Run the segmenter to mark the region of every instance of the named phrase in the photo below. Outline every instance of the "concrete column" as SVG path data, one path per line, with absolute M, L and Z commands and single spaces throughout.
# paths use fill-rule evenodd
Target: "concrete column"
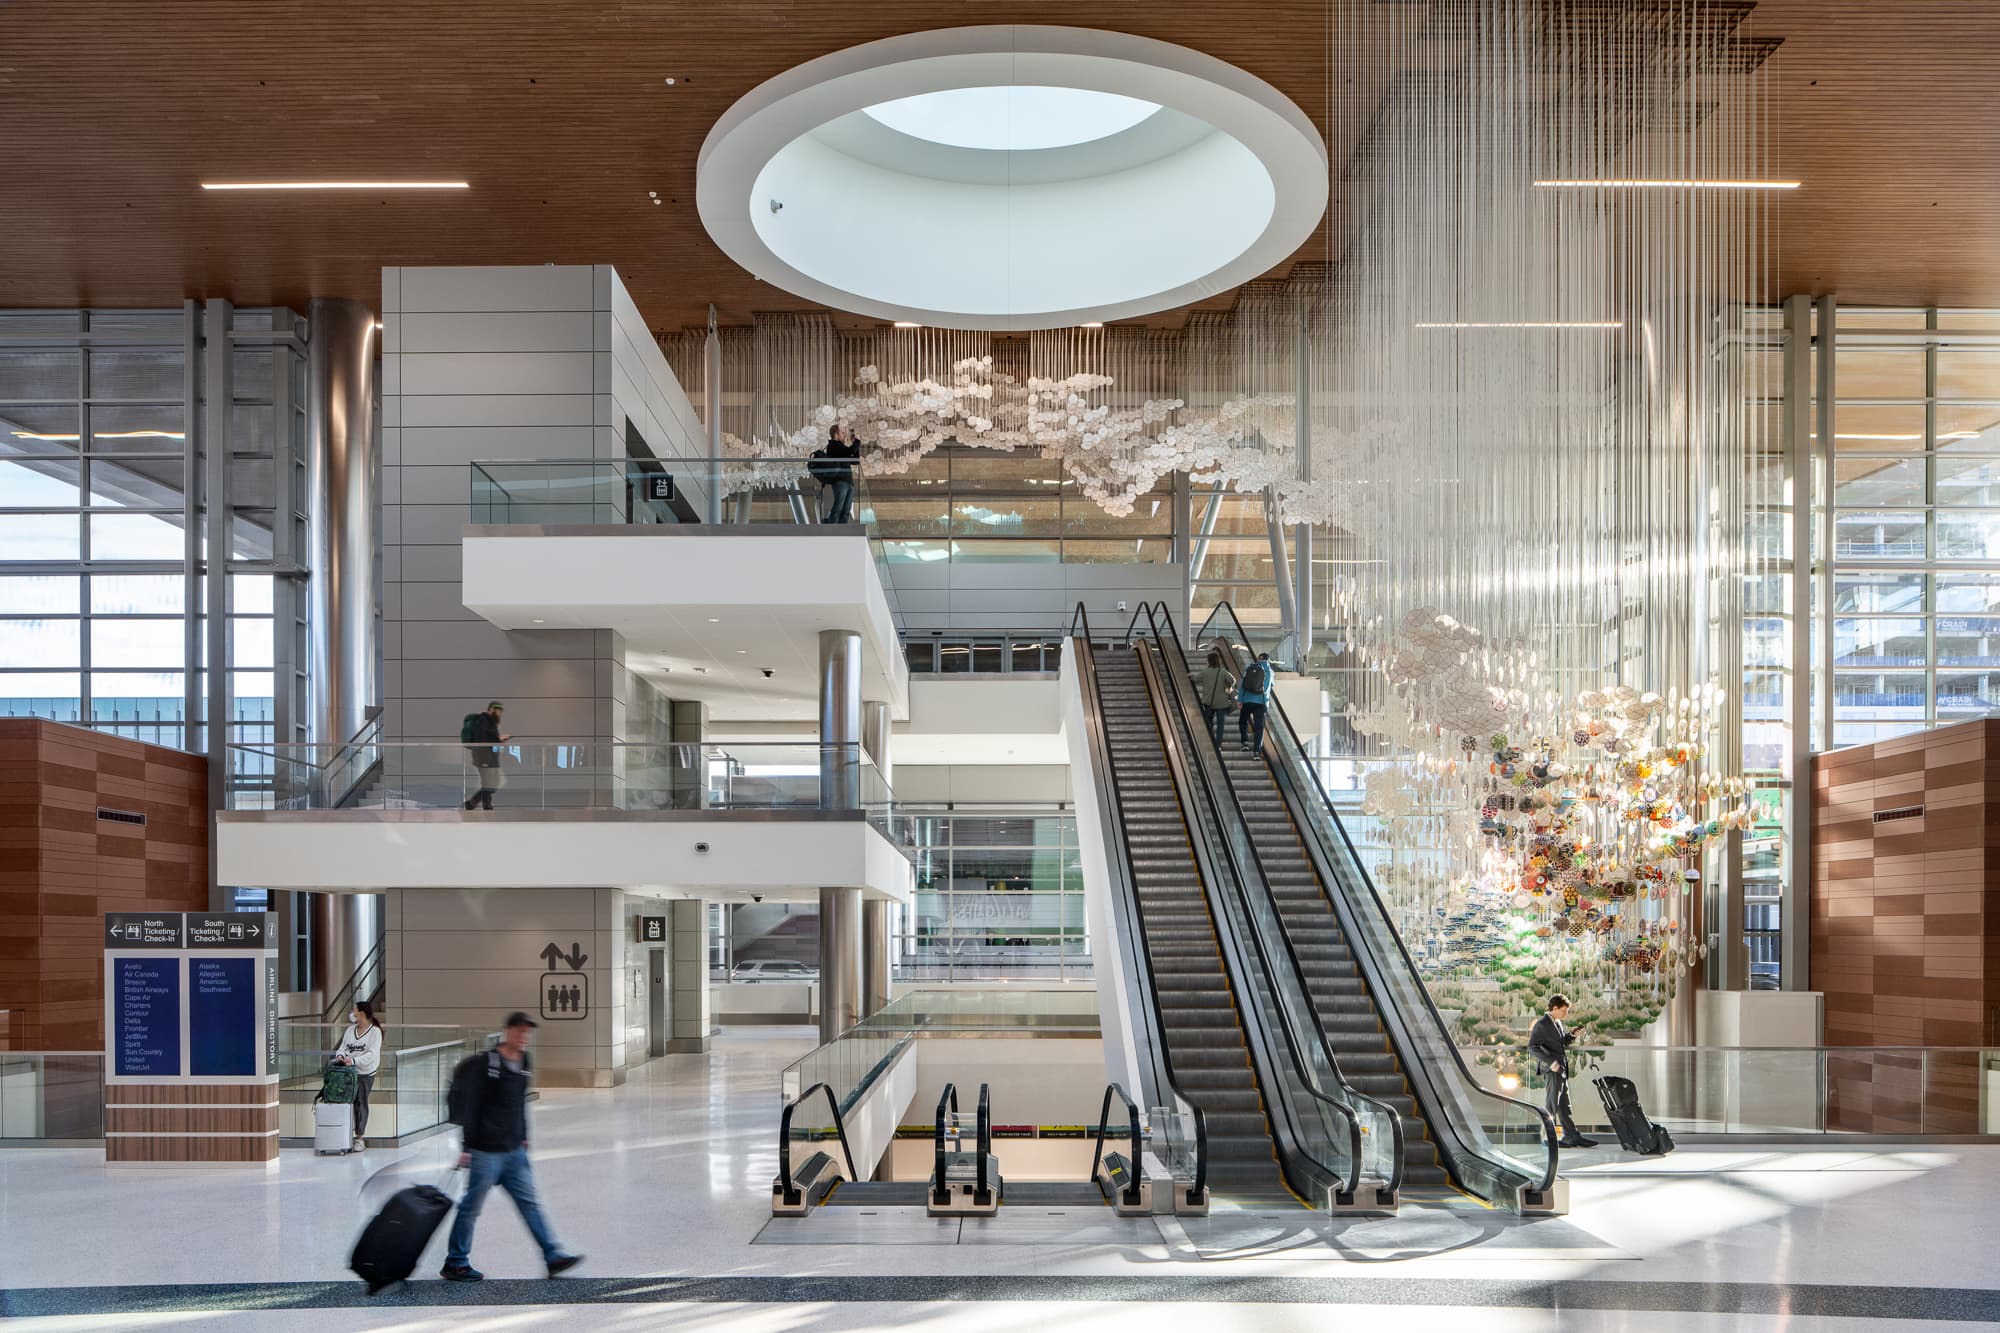
M 669 1053 L 703 1053 L 709 1050 L 712 1030 L 707 950 L 707 904 L 700 899 L 676 900 L 669 905 L 670 960 L 669 965 L 671 1035 L 666 1047 Z
M 860 805 L 859 760 L 862 737 L 862 711 L 860 693 L 861 648 L 859 634 L 850 630 L 825 630 L 820 633 L 820 739 L 821 805 L 828 809 L 851 809 Z M 820 891 L 820 1029 L 822 1042 L 831 1041 L 862 1017 L 860 891 L 855 888 L 823 887 Z
M 861 1013 L 864 1017 L 875 1013 L 887 1005 L 890 999 L 891 973 L 890 903 L 881 899 L 864 900 L 862 911 L 862 990 Z M 885 786 L 892 783 L 893 765 L 891 751 L 892 725 L 888 703 L 868 701 L 862 704 L 862 734 L 863 748 L 879 773 Z

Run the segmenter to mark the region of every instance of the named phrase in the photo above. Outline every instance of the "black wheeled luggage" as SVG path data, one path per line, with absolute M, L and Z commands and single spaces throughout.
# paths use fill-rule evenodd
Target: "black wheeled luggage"
M 398 1191 L 364 1229 L 351 1254 L 350 1267 L 367 1285 L 371 1295 L 412 1275 L 434 1233 L 454 1206 L 451 1197 L 433 1185 L 417 1185 Z
M 1649 1120 L 1641 1105 L 1633 1082 L 1620 1076 L 1606 1075 L 1593 1080 L 1607 1116 L 1624 1150 L 1645 1155 L 1663 1155 L 1674 1150 L 1674 1140 L 1665 1128 Z

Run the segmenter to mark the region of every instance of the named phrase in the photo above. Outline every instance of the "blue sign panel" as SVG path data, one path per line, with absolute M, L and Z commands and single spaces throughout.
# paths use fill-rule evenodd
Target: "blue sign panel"
M 122 957 L 114 959 L 115 1072 L 117 1076 L 180 1076 L 181 1070 L 180 1001 L 180 959 L 176 956 Z
M 258 1047 L 262 1034 L 257 1021 L 257 999 L 262 980 L 251 958 L 218 958 L 195 955 L 189 961 L 190 1074 L 194 1076 L 243 1077 L 256 1075 Z

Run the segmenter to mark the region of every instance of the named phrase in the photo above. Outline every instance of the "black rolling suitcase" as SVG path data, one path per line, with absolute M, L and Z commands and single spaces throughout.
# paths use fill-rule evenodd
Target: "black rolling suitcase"
M 350 1268 L 365 1282 L 371 1295 L 412 1275 L 434 1233 L 454 1206 L 452 1198 L 442 1189 L 429 1185 L 416 1185 L 397 1191 L 364 1229 L 351 1254 Z
M 1606 1075 L 1594 1080 L 1606 1114 L 1624 1150 L 1645 1155 L 1664 1155 L 1674 1150 L 1675 1144 L 1669 1132 L 1662 1126 L 1648 1119 L 1640 1103 L 1635 1086 L 1631 1080 L 1618 1076 Z

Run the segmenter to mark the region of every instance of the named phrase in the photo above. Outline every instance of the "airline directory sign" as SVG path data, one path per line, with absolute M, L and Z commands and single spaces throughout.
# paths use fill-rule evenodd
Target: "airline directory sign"
M 277 1072 L 276 917 L 267 913 L 112 913 L 105 916 L 107 1070 L 111 1079 L 237 1082 L 267 1077 Z

